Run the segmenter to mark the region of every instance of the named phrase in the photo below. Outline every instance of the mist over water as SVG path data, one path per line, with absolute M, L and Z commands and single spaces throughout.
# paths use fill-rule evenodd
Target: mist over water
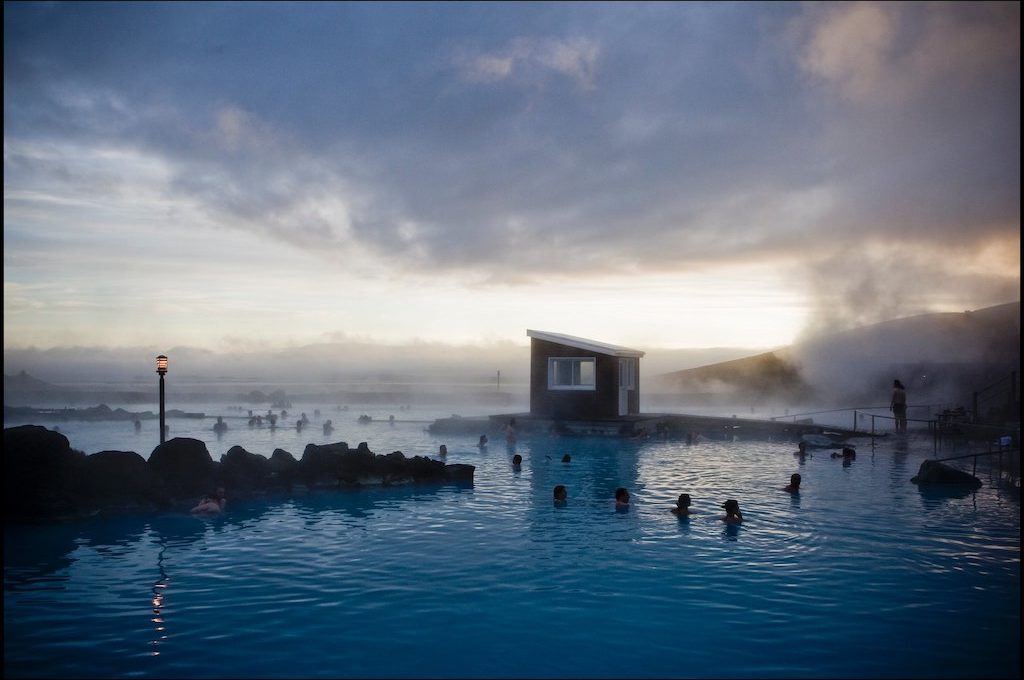
M 448 441 L 444 435 L 432 436 L 426 430 L 435 420 L 455 416 L 468 418 L 529 413 L 529 394 L 527 385 L 510 385 L 499 393 L 449 386 L 447 391 L 406 391 L 404 400 L 391 400 L 388 393 L 367 393 L 368 398 L 343 401 L 309 395 L 316 385 L 289 384 L 290 399 L 284 407 L 264 402 L 255 404 L 232 398 L 214 398 L 194 394 L 182 399 L 167 399 L 167 411 L 183 412 L 192 417 L 168 416 L 169 438 L 184 437 L 204 441 L 213 459 L 218 460 L 234 445 L 267 457 L 278 447 L 300 457 L 307 444 L 324 444 L 344 441 L 353 447 L 364 440 L 375 454 L 400 450 L 409 455 L 435 455 L 439 445 Z M 74 448 L 90 454 L 106 450 L 129 450 L 148 458 L 159 441 L 156 400 L 140 403 L 108 402 L 110 409 L 122 408 L 132 413 L 149 412 L 150 416 L 141 420 L 141 429 L 136 431 L 131 420 L 92 420 L 62 417 L 59 411 L 69 405 L 61 402 L 41 403 L 37 408 L 54 408 L 52 415 L 7 415 L 4 427 L 33 424 L 62 432 Z M 754 404 L 722 399 L 691 400 L 652 395 L 641 400 L 641 413 L 680 413 L 738 418 L 796 420 L 809 418 L 820 425 L 849 429 L 855 426 L 852 410 L 833 410 L 819 404 L 782 403 Z M 871 430 L 870 413 L 876 413 L 878 431 L 891 430 L 891 414 L 881 405 L 873 411 L 861 411 L 857 429 Z M 925 427 L 914 419 L 926 420 L 932 416 L 932 407 L 910 408 L 911 429 Z M 227 425 L 227 432 L 218 433 L 212 428 L 220 416 Z M 250 412 L 265 419 L 262 426 L 249 426 Z M 271 412 L 277 416 L 277 428 L 270 428 L 267 415 Z M 299 430 L 295 424 L 304 414 L 310 422 Z M 322 427 L 329 419 L 333 428 L 327 434 Z M 360 422 L 360 416 L 369 416 L 370 422 Z M 236 383 L 215 386 L 227 389 Z M 480 435 L 487 431 L 482 423 Z
M 815 423 L 862 430 L 866 422 L 854 423 L 852 409 L 880 418 L 879 427 L 885 428 L 892 381 L 899 378 L 907 387 L 910 420 L 928 421 L 946 409 L 965 408 L 1006 421 L 1019 412 L 1020 306 L 1018 302 L 960 314 L 930 314 L 812 338 L 772 352 L 731 348 L 688 350 L 650 350 L 640 362 L 640 409 L 642 413 L 682 413 L 750 418 L 811 417 Z M 225 418 L 231 430 L 224 437 L 244 446 L 248 416 L 289 410 L 278 424 L 283 433 L 305 412 L 312 421 L 304 437 L 331 418 L 336 428 L 365 414 L 374 421 L 390 419 L 430 421 L 451 415 L 478 416 L 529 412 L 529 349 L 508 343 L 474 348 L 425 344 L 396 347 L 349 344 L 309 346 L 275 353 L 225 355 L 185 347 L 169 351 L 170 369 L 166 379 L 166 409 L 202 414 L 205 418 L 170 418 L 172 435 L 206 439 L 217 415 Z M 156 414 L 158 378 L 151 369 L 154 352 L 137 349 L 85 352 L 66 349 L 5 351 L 5 407 L 62 408 L 106 407 Z M 5 411 L 5 426 L 26 422 L 61 427 L 64 431 L 105 432 L 77 446 L 86 450 L 122 449 L 120 423 L 90 423 L 88 427 L 58 418 L 19 418 Z M 362 441 L 357 434 L 345 434 L 346 441 Z M 258 436 L 253 444 L 270 445 L 270 441 Z M 144 417 L 143 428 L 156 427 Z

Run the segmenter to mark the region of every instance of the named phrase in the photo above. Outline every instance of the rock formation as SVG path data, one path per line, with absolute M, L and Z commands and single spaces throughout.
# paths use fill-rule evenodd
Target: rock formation
M 235 445 L 218 461 L 213 460 L 202 440 L 176 437 L 156 447 L 147 461 L 138 453 L 127 451 L 105 451 L 90 455 L 72 449 L 66 436 L 40 426 L 28 425 L 4 429 L 3 467 L 5 518 L 30 521 L 134 510 L 188 509 L 199 496 L 223 485 L 229 501 L 275 492 L 284 494 L 299 485 L 309 488 L 359 488 L 373 486 L 456 483 L 473 484 L 474 465 L 447 464 L 421 456 L 407 458 L 400 450 L 386 455 L 375 455 L 364 441 L 353 451 L 343 442 L 324 445 L 308 444 L 300 461 L 283 449 L 275 450 L 270 459 Z
M 925 460 L 921 464 L 917 475 L 911 479 L 911 482 L 920 485 L 943 485 L 973 488 L 978 488 L 982 486 L 982 482 L 975 476 L 935 460 Z

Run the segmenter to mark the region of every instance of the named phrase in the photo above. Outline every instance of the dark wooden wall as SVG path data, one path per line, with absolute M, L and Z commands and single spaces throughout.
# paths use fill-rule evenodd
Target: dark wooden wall
M 619 377 L 618 358 L 533 338 L 531 342 L 531 375 L 530 412 L 536 416 L 570 420 L 580 420 L 613 418 L 618 416 L 618 399 Z M 591 357 L 596 359 L 596 390 L 548 390 L 547 367 L 549 357 Z M 629 413 L 639 413 L 639 384 L 636 389 L 630 393 Z

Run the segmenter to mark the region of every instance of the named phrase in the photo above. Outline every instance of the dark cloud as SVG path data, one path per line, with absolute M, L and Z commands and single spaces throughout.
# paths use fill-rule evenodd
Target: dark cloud
M 1019 5 L 968 5 L 612 4 L 326 4 L 26 3 L 5 6 L 5 174 L 14 188 L 71 172 L 60 160 L 34 167 L 17 150 L 23 143 L 133 148 L 169 164 L 168 198 L 195 201 L 213 219 L 335 257 L 366 247 L 402 267 L 478 270 L 495 280 L 534 274 L 684 267 L 704 261 L 774 257 L 788 250 L 832 257 L 897 233 L 899 242 L 967 245 L 997 237 L 1019 240 Z M 866 41 L 859 49 L 843 49 L 856 31 Z M 892 266 L 876 273 L 885 288 Z

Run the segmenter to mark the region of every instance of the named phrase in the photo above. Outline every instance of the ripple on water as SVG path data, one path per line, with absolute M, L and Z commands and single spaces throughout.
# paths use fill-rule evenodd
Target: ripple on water
M 125 519 L 5 532 L 5 674 L 16 676 L 75 675 L 314 677 L 622 676 L 626 677 L 819 676 L 1013 676 L 1019 645 L 1019 508 L 992 486 L 965 497 L 924 497 L 908 480 L 931 445 L 894 457 L 890 449 L 861 447 L 857 462 L 848 467 L 821 454 L 798 464 L 788 443 L 708 442 L 696 445 L 588 440 L 539 440 L 522 446 L 523 470 L 513 474 L 504 448 L 479 455 L 471 441 L 448 441 L 451 461 L 478 465 L 473 488 L 450 487 L 315 493 L 281 502 L 234 503 L 223 517 L 204 520 L 183 516 Z M 718 521 L 725 498 L 739 499 L 746 521 L 738 528 Z M 694 515 L 683 521 L 668 512 L 681 492 L 692 494 Z M 635 503 L 625 512 L 616 512 L 610 499 L 617 485 L 629 487 Z M 569 487 L 567 507 L 553 507 L 550 491 L 556 483 Z M 780 491 L 794 470 L 804 476 L 800 495 Z M 572 452 L 571 465 L 559 462 L 563 452 Z M 872 651 L 836 655 L 835 649 Z

